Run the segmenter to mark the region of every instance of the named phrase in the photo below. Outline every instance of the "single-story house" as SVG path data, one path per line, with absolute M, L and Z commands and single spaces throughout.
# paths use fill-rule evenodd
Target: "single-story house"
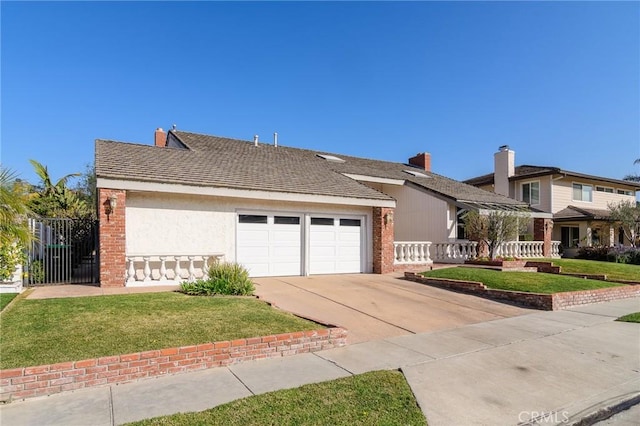
M 248 268 L 252 276 L 275 276 L 344 273 L 389 273 L 404 263 L 431 263 L 429 245 L 461 243 L 461 212 L 471 209 L 531 211 L 527 203 L 477 188 L 431 172 L 429 153 L 420 153 L 403 164 L 278 145 L 276 136 L 273 143 L 240 140 L 174 130 L 156 129 L 154 145 L 97 140 L 95 163 L 99 201 L 100 281 L 102 286 L 114 286 L 156 284 L 194 277 L 216 259 L 240 262 Z M 538 239 L 550 255 L 550 214 L 533 213 L 540 225 Z M 438 257 L 455 255 L 469 248 L 462 245 L 432 247 Z

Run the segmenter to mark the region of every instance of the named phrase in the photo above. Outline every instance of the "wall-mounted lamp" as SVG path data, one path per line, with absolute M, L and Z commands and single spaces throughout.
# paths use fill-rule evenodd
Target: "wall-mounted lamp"
M 385 225 L 388 225 L 393 224 L 394 218 L 394 214 L 392 211 L 385 213 L 384 219 Z
M 107 219 L 109 219 L 109 216 L 114 213 L 117 205 L 117 199 L 115 196 L 111 196 L 106 199 L 104 203 L 105 213 L 107 215 Z

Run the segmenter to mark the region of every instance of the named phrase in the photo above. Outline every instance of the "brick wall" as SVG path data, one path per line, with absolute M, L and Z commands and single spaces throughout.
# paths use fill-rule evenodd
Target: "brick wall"
M 394 208 L 373 207 L 373 222 L 372 226 L 373 238 L 373 272 L 377 274 L 386 274 L 394 271 L 394 249 L 393 245 L 394 239 L 394 223 L 391 219 L 394 212 Z
M 5 402 L 47 395 L 84 388 L 120 383 L 130 382 L 146 378 L 229 365 L 244 361 L 285 356 L 339 347 L 346 344 L 347 330 L 337 327 L 327 329 L 283 334 L 181 347 L 170 348 L 136 353 L 31 367 L 0 370 L 0 401 Z
M 640 285 L 626 285 L 608 288 L 550 294 L 532 293 L 502 290 L 490 289 L 480 282 L 423 277 L 412 272 L 405 272 L 405 278 L 412 281 L 460 292 L 477 295 L 495 300 L 508 302 L 536 309 L 547 310 L 559 310 L 581 305 L 621 299 L 640 296 Z
M 100 248 L 99 252 L 100 266 L 100 283 L 101 287 L 124 287 L 126 278 L 126 262 L 125 245 L 126 241 L 125 216 L 126 192 L 122 190 L 118 190 L 98 188 L 99 206 L 99 238 Z M 116 201 L 116 207 L 114 211 L 107 215 L 107 206 L 110 197 L 115 197 Z

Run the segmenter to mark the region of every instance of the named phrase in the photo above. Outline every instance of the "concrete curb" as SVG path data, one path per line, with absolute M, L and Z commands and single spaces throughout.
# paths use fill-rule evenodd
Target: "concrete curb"
M 581 419 L 575 422 L 568 423 L 569 426 L 590 426 L 607 419 L 640 403 L 640 393 L 632 397 L 628 398 L 615 404 L 603 407 L 585 416 Z

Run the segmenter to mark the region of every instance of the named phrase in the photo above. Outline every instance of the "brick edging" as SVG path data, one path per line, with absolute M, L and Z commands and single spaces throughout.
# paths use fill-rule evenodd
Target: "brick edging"
M 628 285 L 606 288 L 548 294 L 540 293 L 533 293 L 493 289 L 488 288 L 480 282 L 425 277 L 412 272 L 404 272 L 405 279 L 424 284 L 455 291 L 476 295 L 494 300 L 512 302 L 527 307 L 544 310 L 559 310 L 581 305 L 608 301 L 640 296 L 640 285 Z
M 146 378 L 224 366 L 246 361 L 292 355 L 344 346 L 347 338 L 347 330 L 339 326 L 325 329 L 278 334 L 268 336 L 207 343 L 197 345 L 169 348 L 119 355 L 29 367 L 0 370 L 0 401 L 7 402 L 97 386 L 130 382 Z

